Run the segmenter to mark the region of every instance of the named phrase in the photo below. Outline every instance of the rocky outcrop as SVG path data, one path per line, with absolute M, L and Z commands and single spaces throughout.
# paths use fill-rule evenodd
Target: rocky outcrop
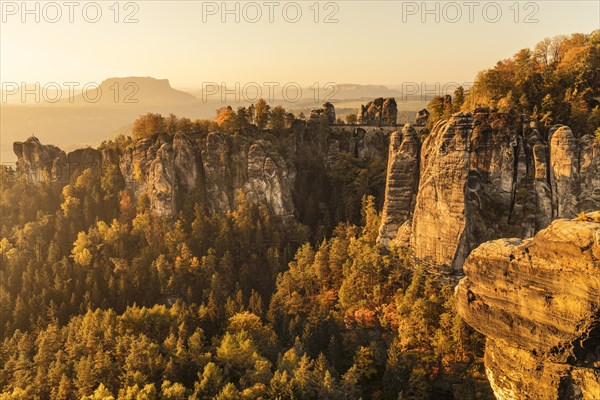
M 68 154 L 56 146 L 41 144 L 38 138 L 34 137 L 30 137 L 25 142 L 13 142 L 13 149 L 18 159 L 16 165 L 18 172 L 23 179 L 30 183 L 53 182 L 66 183 L 80 175 L 86 168 L 99 168 L 102 163 L 102 155 L 98 150 L 91 148 L 78 149 Z
M 565 126 L 558 126 L 551 133 L 550 145 L 551 177 L 555 213 L 557 217 L 572 217 L 583 211 L 590 209 L 600 209 L 600 143 L 589 134 L 579 140 L 575 138 L 571 130 Z
M 293 218 L 295 211 L 291 193 L 294 186 L 295 172 L 293 165 L 289 165 L 270 142 L 219 133 L 211 133 L 207 135 L 189 135 L 178 133 L 174 135 L 161 134 L 156 137 L 138 140 L 120 152 L 106 148 L 99 150 L 89 148 L 79 149 L 67 154 L 55 146 L 41 144 L 37 138 L 30 138 L 26 141 L 13 143 L 17 159 L 17 171 L 31 183 L 52 182 L 66 184 L 81 174 L 85 169 L 92 168 L 100 171 L 106 163 L 116 165 L 121 173 L 126 189 L 136 202 L 143 201 L 154 215 L 174 218 L 182 208 L 186 198 L 193 195 L 202 200 L 208 212 L 225 212 L 236 209 L 240 195 L 248 201 L 266 206 L 276 216 L 286 219 Z
M 596 138 L 592 135 L 588 134 L 579 139 L 580 149 L 579 158 L 580 191 L 577 205 L 576 212 L 584 211 L 592 209 L 600 210 L 600 140 Z
M 86 148 L 78 149 L 67 154 L 67 162 L 69 174 L 67 178 L 71 179 L 78 176 L 86 169 L 90 168 L 94 170 L 99 171 L 102 165 L 103 160 L 103 156 L 100 151 L 89 147 Z
M 503 237 L 530 237 L 548 225 L 555 218 L 576 216 L 579 212 L 600 209 L 600 143 L 589 135 L 577 140 L 568 127 L 558 126 L 551 130 L 548 142 L 534 124 L 519 126 L 514 115 L 495 112 L 482 108 L 470 113 L 456 113 L 448 120 L 437 123 L 423 141 L 421 149 L 418 188 L 414 205 L 396 201 L 393 211 L 385 210 L 381 228 L 380 243 L 386 247 L 395 240 L 393 232 L 398 232 L 398 221 L 387 216 L 394 215 L 404 221 L 402 216 L 413 214 L 411 229 L 405 226 L 397 237 L 399 243 L 406 243 L 408 238 L 415 257 L 440 272 L 460 275 L 463 262 L 470 251 L 482 242 Z M 395 189 L 388 186 L 387 191 L 394 202 Z M 407 196 L 415 194 L 398 185 Z M 389 168 L 396 161 L 390 157 Z M 388 185 L 395 185 L 394 180 L 388 180 Z M 396 150 L 390 147 L 390 155 Z
M 576 138 L 568 127 L 562 126 L 551 134 L 550 147 L 551 173 L 551 182 L 553 191 L 556 195 L 554 198 L 554 207 L 557 216 L 565 216 L 572 217 L 580 193 L 579 158 L 579 146 Z
M 419 179 L 419 171 L 420 141 L 412 125 L 406 124 L 400 132 L 394 132 L 391 136 L 389 150 L 385 197 L 382 215 L 382 222 L 379 233 L 378 244 L 388 247 L 393 239 L 398 241 L 398 246 L 406 246 L 410 237 L 410 232 L 414 207 Z
M 594 212 L 574 220 L 556 220 L 532 239 L 501 239 L 485 243 L 471 252 L 464 265 L 465 276 L 456 288 L 457 310 L 467 323 L 487 337 L 485 357 L 486 372 L 497 399 L 597 399 L 600 394 L 600 212 Z
M 204 199 L 209 212 L 225 212 L 236 209 L 239 195 L 252 202 L 265 205 L 277 216 L 286 218 L 293 216 L 294 208 L 291 198 L 291 189 L 293 185 L 293 176 L 283 158 L 272 147 L 268 142 L 260 141 L 254 142 L 242 136 L 236 137 L 222 133 L 211 133 L 202 137 L 194 137 L 179 133 L 170 140 L 165 134 L 154 141 L 148 139 L 140 140 L 125 150 L 120 162 L 120 168 L 128 189 L 137 199 L 144 194 L 148 196 L 150 207 L 154 214 L 164 216 L 175 216 L 181 208 L 184 199 L 197 189 Z
M 472 115 L 460 114 L 447 121 L 440 122 L 425 139 L 421 151 L 421 164 L 420 179 L 413 220 L 411 243 L 416 257 L 444 268 L 459 267 L 466 250 L 466 186 L 469 176 L 469 141 L 473 125 Z
M 378 98 L 364 105 L 362 105 L 358 111 L 358 124 L 367 125 L 376 125 L 380 126 L 395 125 L 397 120 L 397 115 L 398 113 L 396 99 L 392 97 L 390 98 Z
M 427 109 L 423 109 L 419 111 L 418 111 L 415 117 L 416 124 L 419 125 L 426 125 L 430 115 L 430 113 Z
M 68 174 L 66 170 L 66 153 L 54 145 L 42 145 L 37 137 L 29 137 L 26 141 L 13 143 L 13 150 L 18 159 L 16 165 L 20 175 L 29 182 L 38 183 L 46 181 L 63 181 Z
M 328 124 L 336 124 L 336 116 L 335 107 L 330 102 L 326 102 L 320 108 L 311 110 L 310 115 L 310 119 L 315 120 L 319 120 L 321 116 L 324 116 Z
M 17 169 L 33 182 L 58 181 L 62 184 L 68 183 L 88 168 L 95 168 L 116 167 L 122 176 L 125 188 L 135 203 L 146 208 L 154 215 L 170 218 L 176 217 L 190 198 L 210 212 L 223 213 L 236 209 L 241 199 L 265 206 L 275 217 L 315 225 L 332 213 L 330 209 L 337 207 L 337 198 L 330 191 L 329 170 L 336 167 L 341 156 L 349 156 L 365 162 L 376 160 L 376 167 L 386 162 L 391 127 L 371 127 L 374 129 L 334 129 L 330 126 L 335 120 L 335 107 L 330 103 L 325 103 L 308 121 L 290 120 L 290 131 L 274 140 L 257 140 L 251 129 L 235 135 L 216 132 L 205 134 L 164 133 L 137 140 L 124 148 L 112 145 L 102 146 L 98 149 L 85 148 L 66 154 L 57 147 L 41 145 L 36 137 L 14 145 L 18 158 Z
M 200 147 L 207 198 L 210 210 L 214 212 L 225 212 L 237 207 L 238 197 L 241 193 L 247 201 L 267 205 L 275 215 L 286 218 L 293 217 L 294 209 L 291 192 L 295 175 L 292 168 L 291 172 L 283 158 L 273 147 L 269 142 L 263 141 L 254 142 L 244 137 L 237 137 L 235 141 L 230 135 L 219 133 L 209 133 Z

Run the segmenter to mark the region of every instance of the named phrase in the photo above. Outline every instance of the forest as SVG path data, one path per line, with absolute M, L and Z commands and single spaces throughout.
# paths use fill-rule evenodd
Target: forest
M 177 218 L 159 218 L 148 211 L 147 198 L 133 199 L 116 164 L 87 169 L 66 185 L 55 182 L 30 183 L 8 166 L 2 168 L 0 205 L 0 399 L 169 399 L 446 399 L 493 399 L 483 366 L 484 338 L 464 323 L 454 309 L 454 279 L 432 273 L 413 259 L 410 248 L 383 249 L 376 245 L 384 194 L 386 159 L 365 161 L 344 153 L 325 171 L 309 142 L 297 154 L 296 164 L 317 172 L 317 184 L 305 189 L 303 210 L 313 210 L 320 201 L 328 205 L 327 213 L 298 215 L 298 224 L 289 224 L 239 194 L 236 208 L 227 213 L 208 213 L 202 193 L 188 195 Z M 558 123 L 571 126 L 577 136 L 595 132 L 600 141 L 600 30 L 588 35 L 579 34 L 548 39 L 479 74 L 473 88 L 431 100 L 429 127 L 456 112 L 486 106 L 528 117 L 544 129 Z M 261 100 L 249 108 L 219 108 L 214 122 L 148 113 L 133 123 L 133 135 L 104 142 L 100 147 L 118 152 L 138 140 L 178 132 L 201 135 L 217 130 L 233 136 L 256 136 L 284 149 L 295 117 L 280 106 L 271 107 Z

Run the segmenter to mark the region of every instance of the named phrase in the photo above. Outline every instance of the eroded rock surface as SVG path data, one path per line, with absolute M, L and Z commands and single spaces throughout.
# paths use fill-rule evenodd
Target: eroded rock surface
M 398 111 L 396 100 L 393 98 L 378 98 L 364 105 L 362 105 L 358 111 L 358 123 L 366 125 L 395 125 L 396 123 Z
M 294 213 L 294 205 L 292 201 L 291 190 L 295 178 L 294 171 L 290 169 L 283 158 L 273 147 L 269 142 L 263 141 L 254 142 L 241 136 L 234 141 L 230 135 L 218 133 L 210 133 L 200 145 L 207 196 L 210 210 L 214 212 L 225 212 L 237 207 L 238 194 L 243 194 L 246 199 L 253 202 L 267 205 L 275 215 L 283 217 L 292 217 Z
M 534 124 L 524 123 L 520 127 L 515 116 L 480 108 L 471 113 L 457 113 L 448 120 L 437 123 L 423 141 L 420 154 L 419 181 L 415 204 L 395 201 L 394 206 L 385 210 L 381 228 L 380 243 L 387 247 L 397 238 L 397 244 L 409 242 L 415 257 L 440 272 L 461 275 L 464 260 L 471 250 L 482 242 L 503 237 L 530 237 L 557 218 L 575 216 L 580 212 L 600 209 L 600 142 L 590 135 L 577 139 L 568 127 L 556 126 L 550 132 L 549 142 Z M 412 196 L 411 183 L 389 180 L 387 190 L 393 203 L 401 190 L 406 196 Z M 393 232 L 398 232 L 398 221 L 386 215 L 394 215 L 401 220 L 413 213 L 411 228 L 405 227 L 394 237 Z M 390 167 L 396 160 L 390 157 Z M 390 156 L 395 150 L 391 147 Z
M 208 210 L 212 212 L 226 212 L 237 208 L 238 195 L 243 195 L 247 200 L 268 206 L 276 216 L 285 217 L 293 216 L 294 208 L 291 198 L 291 188 L 293 184 L 293 176 L 283 158 L 272 147 L 268 142 L 251 140 L 241 136 L 234 139 L 231 135 L 220 133 L 211 133 L 202 137 L 193 137 L 179 133 L 170 142 L 168 138 L 160 137 L 153 142 L 149 139 L 140 140 L 125 150 L 120 162 L 120 167 L 128 189 L 138 198 L 145 193 L 148 197 L 151 209 L 155 214 L 165 216 L 175 216 L 180 209 L 184 198 L 196 189 L 205 200 Z
M 190 198 L 209 212 L 223 213 L 236 209 L 241 199 L 265 206 L 274 215 L 288 221 L 310 224 L 324 223 L 337 205 L 338 198 L 329 192 L 329 172 L 348 157 L 367 163 L 373 161 L 376 168 L 386 164 L 391 127 L 372 127 L 375 129 L 333 129 L 329 126 L 335 122 L 335 107 L 330 103 L 326 103 L 314 111 L 308 121 L 290 120 L 290 131 L 272 140 L 258 139 L 259 133 L 256 127 L 235 135 L 217 132 L 190 134 L 181 133 L 169 134 L 165 132 L 134 141 L 125 148 L 108 145 L 98 149 L 84 148 L 67 154 L 57 147 L 41 144 L 36 137 L 13 145 L 18 158 L 17 170 L 31 182 L 37 183 L 51 181 L 67 184 L 88 168 L 103 171 L 120 172 L 127 192 L 135 203 L 148 208 L 154 215 L 171 218 L 176 217 Z M 392 100 L 385 102 L 386 115 L 393 114 Z
M 407 245 L 410 237 L 410 231 L 419 178 L 420 141 L 414 128 L 408 124 L 399 132 L 394 132 L 390 138 L 386 184 L 385 201 L 382 214 L 382 222 L 379 233 L 378 243 L 388 247 L 393 238 L 398 241 L 400 246 Z
M 67 154 L 58 147 L 51 145 L 44 145 L 35 137 L 30 137 L 25 142 L 13 142 L 13 149 L 18 159 L 16 165 L 18 171 L 23 179 L 31 183 L 52 182 L 59 182 L 64 183 L 80 175 L 82 171 L 88 168 L 99 168 L 102 163 L 102 154 L 97 150 L 89 147 L 76 150 Z
M 460 266 L 461 258 L 465 252 L 466 202 L 465 189 L 469 174 L 469 140 L 472 129 L 473 121 L 470 115 L 460 114 L 447 121 L 440 122 L 434 128 L 431 134 L 426 137 L 422 145 L 420 179 L 413 219 L 411 242 L 416 257 L 445 267 Z
M 465 277 L 456 288 L 457 310 L 467 323 L 487 337 L 485 359 L 486 371 L 497 399 L 597 399 L 600 393 L 600 212 L 595 212 L 574 220 L 556 220 L 532 239 L 501 239 L 484 243 L 471 253 L 464 264 Z

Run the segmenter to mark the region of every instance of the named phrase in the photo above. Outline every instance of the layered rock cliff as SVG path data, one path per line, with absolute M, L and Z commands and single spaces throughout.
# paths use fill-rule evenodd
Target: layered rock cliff
M 464 265 L 465 276 L 456 288 L 457 310 L 466 322 L 486 336 L 485 364 L 487 376 L 498 399 L 558 400 L 581 399 L 591 400 L 600 398 L 600 212 L 593 212 L 574 220 L 558 219 L 531 239 L 501 239 L 485 243 L 471 252 Z
M 395 125 L 397 121 L 397 116 L 398 112 L 397 105 L 395 98 L 391 97 L 392 98 L 378 98 L 360 107 L 357 116 L 359 124 L 372 125 Z
M 200 200 L 209 213 L 224 213 L 237 208 L 239 198 L 266 206 L 273 215 L 287 221 L 305 221 L 308 214 L 316 216 L 310 222 L 316 223 L 327 214 L 327 201 L 328 189 L 327 174 L 343 152 L 362 161 L 377 158 L 386 161 L 390 133 L 382 129 L 368 132 L 359 129 L 333 130 L 328 127 L 335 119 L 335 108 L 327 102 L 320 110 L 326 118 L 312 118 L 307 121 L 294 120 L 288 133 L 277 138 L 256 132 L 248 135 L 215 132 L 190 134 L 181 133 L 171 134 L 163 133 L 134 141 L 124 148 L 102 146 L 98 149 L 86 148 L 67 153 L 54 146 L 41 144 L 37 138 L 29 138 L 26 142 L 14 142 L 14 150 L 18 158 L 17 170 L 29 183 L 54 182 L 67 185 L 88 167 L 99 171 L 108 164 L 116 166 L 121 174 L 127 191 L 135 202 L 143 201 L 154 215 L 165 217 L 176 217 L 190 195 Z
M 142 195 L 147 195 L 151 209 L 156 215 L 173 216 L 181 209 L 183 199 L 197 189 L 205 200 L 207 209 L 211 212 L 226 212 L 236 208 L 239 194 L 251 202 L 265 205 L 277 216 L 286 218 L 293 216 L 294 210 L 291 194 L 294 176 L 293 167 L 288 166 L 279 153 L 273 149 L 271 143 L 264 141 L 254 141 L 242 136 L 235 137 L 222 133 L 212 133 L 196 136 L 177 133 L 171 138 L 164 134 L 154 141 L 150 139 L 143 139 L 126 148 L 119 163 L 127 188 L 138 198 Z
M 514 116 L 478 108 L 472 113 L 457 113 L 448 120 L 437 123 L 421 145 L 418 173 L 398 178 L 400 171 L 417 167 L 413 161 L 391 147 L 386 192 L 392 205 L 384 210 L 380 239 L 381 245 L 388 246 L 397 238 L 398 243 L 409 242 L 416 258 L 443 273 L 460 274 L 463 262 L 471 250 L 484 241 L 510 236 L 528 237 L 546 226 L 555 218 L 575 216 L 580 212 L 600 209 L 600 143 L 589 135 L 577 139 L 568 127 L 558 126 L 551 129 L 548 141 L 534 125 L 525 124 L 521 127 Z M 415 176 L 419 176 L 415 202 L 397 202 L 398 192 L 410 197 L 415 195 L 413 187 Z M 406 222 L 412 214 L 412 224 L 409 230 Z
M 378 242 L 385 246 L 389 246 L 391 241 L 395 240 L 397 246 L 407 246 L 409 241 L 412 222 L 412 212 L 414 208 L 419 179 L 420 141 L 414 128 L 407 124 L 400 132 L 395 132 L 391 135 L 389 149 L 387 173 L 387 180 L 384 205 L 382 213 L 382 222 L 379 233 Z
M 63 167 L 66 162 L 66 156 L 65 152 L 55 146 L 42 145 L 38 139 L 34 137 L 30 137 L 24 142 L 17 142 L 13 143 L 13 149 L 18 159 L 17 164 L 17 168 L 24 177 L 29 181 L 36 183 L 58 179 L 64 175 Z

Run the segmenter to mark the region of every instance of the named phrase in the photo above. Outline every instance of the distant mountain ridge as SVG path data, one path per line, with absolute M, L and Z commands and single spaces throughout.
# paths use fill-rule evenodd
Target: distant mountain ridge
M 194 102 L 200 100 L 189 93 L 175 89 L 171 86 L 168 79 L 158 79 L 151 77 L 143 77 L 131 76 L 129 77 L 114 77 L 106 79 L 99 85 L 101 96 L 100 103 L 111 103 L 127 105 L 144 104 L 177 104 Z M 88 101 L 82 93 L 76 101 L 94 102 L 96 100 Z M 90 97 L 95 96 L 94 90 L 90 89 Z

